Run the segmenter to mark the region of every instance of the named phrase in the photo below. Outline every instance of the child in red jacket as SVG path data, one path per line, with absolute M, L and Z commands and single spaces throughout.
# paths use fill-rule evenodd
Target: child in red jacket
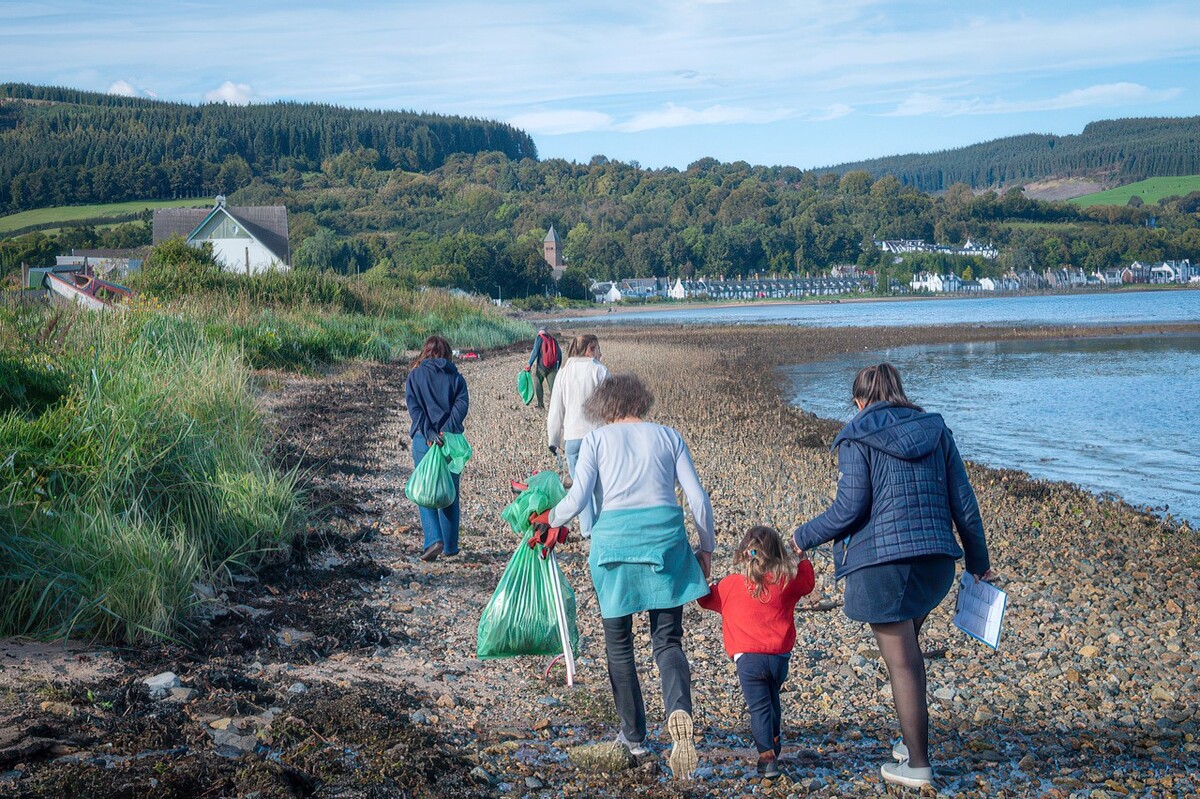
M 801 553 L 798 561 L 785 545 L 779 533 L 771 527 L 755 526 L 745 534 L 734 555 L 735 573 L 710 586 L 710 594 L 697 601 L 702 607 L 721 613 L 725 648 L 734 661 L 751 717 L 751 727 L 759 755 L 756 772 L 761 776 L 774 778 L 781 774 L 776 760 L 781 751 L 780 738 L 781 717 L 780 690 L 787 677 L 789 661 L 796 637 L 794 614 L 799 599 L 812 591 L 815 581 L 812 563 Z

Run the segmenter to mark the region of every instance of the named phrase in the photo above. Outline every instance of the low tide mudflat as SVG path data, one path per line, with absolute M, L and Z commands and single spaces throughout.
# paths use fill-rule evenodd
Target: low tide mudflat
M 616 775 L 591 773 L 572 764 L 569 750 L 616 734 L 597 609 L 586 570 L 586 544 L 571 542 L 559 556 L 580 599 L 581 683 L 569 690 L 541 658 L 480 663 L 474 657 L 476 623 L 517 540 L 499 518 L 510 478 L 554 465 L 545 448 L 544 415 L 516 400 L 515 377 L 525 355 L 513 352 L 462 365 L 473 397 L 468 432 L 477 453 L 463 477 L 463 556 L 423 565 L 417 513 L 402 495 L 410 467 L 400 367 L 355 367 L 331 378 L 285 378 L 267 397 L 284 441 L 282 457 L 308 468 L 314 501 L 323 509 L 301 553 L 258 578 L 214 588 L 194 643 L 136 651 L 7 643 L 0 657 L 0 793 L 22 796 L 243 795 L 277 796 L 568 795 L 580 796 L 883 795 L 877 772 L 895 734 L 886 671 L 867 628 L 843 617 L 828 561 L 817 557 L 818 587 L 797 617 L 799 636 L 784 704 L 784 777 L 769 784 L 750 780 L 748 722 L 732 668 L 722 651 L 719 618 L 691 607 L 686 613 L 702 768 L 690 784 L 669 781 L 657 680 L 646 639 L 638 651 L 656 751 L 635 768 Z M 1194 531 L 1063 484 L 1031 480 L 1023 473 L 971 467 L 1010 610 L 1000 649 L 995 653 L 952 629 L 949 599 L 926 626 L 934 762 L 946 793 L 980 796 L 1182 796 L 1200 790 L 1196 641 L 1198 542 Z M 727 573 L 731 548 L 749 523 L 766 522 L 786 530 L 824 508 L 832 496 L 837 465 L 826 449 L 838 426 L 788 406 L 779 393 L 774 366 L 893 345 L 1079 334 L 1079 330 L 952 328 L 835 329 L 658 327 L 602 331 L 609 368 L 643 374 L 659 398 L 651 417 L 682 431 L 712 498 L 719 528 L 715 575 Z M 169 669 L 193 692 L 152 700 L 140 679 Z

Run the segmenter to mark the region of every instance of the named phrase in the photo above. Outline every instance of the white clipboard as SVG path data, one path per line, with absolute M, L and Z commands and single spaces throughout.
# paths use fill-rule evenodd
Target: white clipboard
M 1007 594 L 989 583 L 982 581 L 976 581 L 973 575 L 965 574 L 961 577 L 953 622 L 962 631 L 992 648 L 997 650 L 1007 603 Z

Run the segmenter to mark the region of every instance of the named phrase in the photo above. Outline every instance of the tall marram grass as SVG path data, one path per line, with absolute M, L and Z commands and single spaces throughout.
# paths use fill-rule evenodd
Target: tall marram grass
M 153 313 L 87 315 L 73 313 L 69 333 L 58 345 L 28 339 L 29 318 L 0 317 L 0 344 L 10 362 L 38 365 L 56 375 L 62 398 L 47 404 L 12 407 L 0 415 L 0 522 L 6 534 L 0 547 L 0 634 L 85 637 L 130 642 L 177 631 L 187 615 L 196 579 L 220 579 L 232 567 L 255 565 L 285 545 L 302 517 L 294 474 L 281 473 L 269 462 L 267 438 L 250 389 L 248 367 L 237 347 L 206 336 L 196 321 Z

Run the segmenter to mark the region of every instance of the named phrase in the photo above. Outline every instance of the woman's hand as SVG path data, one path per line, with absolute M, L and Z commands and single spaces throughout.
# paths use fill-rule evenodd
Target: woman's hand
M 694 552 L 706 581 L 710 579 L 711 575 L 711 559 L 712 553 L 698 550 Z
M 994 569 L 989 568 L 983 575 L 974 575 L 975 581 L 977 583 L 981 581 L 986 582 L 993 582 L 998 576 Z

